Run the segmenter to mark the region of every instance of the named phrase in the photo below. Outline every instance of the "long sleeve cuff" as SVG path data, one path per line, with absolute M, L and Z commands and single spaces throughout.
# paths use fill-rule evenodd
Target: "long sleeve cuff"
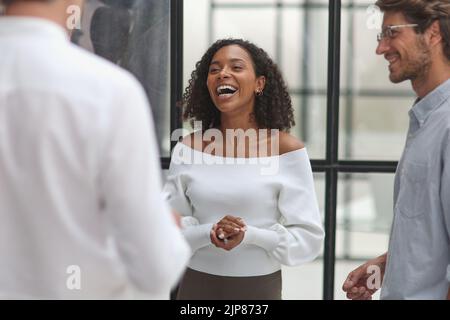
M 190 246 L 192 251 L 192 254 L 199 249 L 208 245 L 211 243 L 210 236 L 210 232 L 213 224 L 202 224 L 200 225 L 184 225 L 182 231 L 182 232 Z
M 251 244 L 256 245 L 264 249 L 269 252 L 271 252 L 276 248 L 280 241 L 279 236 L 277 232 L 272 230 L 264 229 L 251 226 L 247 226 L 247 230 L 242 243 L 245 244 Z

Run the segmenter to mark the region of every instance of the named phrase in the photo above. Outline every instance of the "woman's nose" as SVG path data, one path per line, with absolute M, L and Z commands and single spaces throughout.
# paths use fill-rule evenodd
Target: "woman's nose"
M 229 77 L 229 73 L 227 68 L 225 66 L 224 69 L 223 67 L 219 73 L 219 78 L 225 78 Z

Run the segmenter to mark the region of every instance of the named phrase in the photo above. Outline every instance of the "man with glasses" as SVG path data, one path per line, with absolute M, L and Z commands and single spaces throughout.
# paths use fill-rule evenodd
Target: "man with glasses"
M 377 54 L 382 55 L 389 63 L 389 79 L 395 84 L 409 79 L 418 98 L 409 113 L 410 123 L 405 147 L 396 172 L 394 190 L 394 218 L 391 233 L 388 252 L 364 264 L 350 273 L 342 286 L 349 299 L 370 299 L 377 288 L 375 277 L 380 276 L 382 282 L 381 299 L 450 299 L 450 128 L 450 0 L 379 0 L 375 2 L 384 13 L 382 32 L 378 36 Z
M 133 76 L 109 62 L 71 44 L 66 29 L 73 8 L 81 9 L 83 0 L 0 0 L 5 7 L 5 16 L 0 17 L 0 299 L 87 299 L 168 298 L 171 287 L 178 281 L 190 256 L 189 247 L 173 219 L 161 193 L 161 176 L 158 152 L 150 110 L 144 90 Z

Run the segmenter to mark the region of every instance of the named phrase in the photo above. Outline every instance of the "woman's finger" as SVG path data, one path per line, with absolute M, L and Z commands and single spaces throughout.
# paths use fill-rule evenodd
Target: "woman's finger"
M 233 223 L 237 225 L 242 228 L 246 226 L 246 225 L 245 221 L 241 218 L 240 217 L 236 217 L 228 215 L 221 219 L 227 221 L 231 223 Z
M 213 244 L 217 247 L 220 247 L 220 241 L 217 237 L 216 231 L 217 227 L 217 225 L 214 225 L 210 232 L 210 237 L 212 244 Z
M 242 226 L 241 224 L 238 224 L 231 220 L 225 219 L 223 219 L 217 223 L 220 225 L 227 225 L 233 228 L 235 228 L 244 231 L 246 230 L 246 225 Z
M 216 234 L 217 234 L 217 238 L 221 240 L 224 240 L 225 238 L 225 234 L 223 228 L 219 226 L 217 229 Z
M 227 224 L 219 224 L 219 227 L 222 232 L 224 232 L 227 237 L 238 233 L 241 232 L 241 229 L 233 226 L 231 226 Z

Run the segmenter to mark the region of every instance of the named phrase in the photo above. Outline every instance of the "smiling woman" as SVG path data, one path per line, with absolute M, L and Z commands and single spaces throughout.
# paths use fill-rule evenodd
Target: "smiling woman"
M 270 128 L 285 131 L 292 127 L 295 123 L 294 121 L 292 103 L 285 83 L 277 66 L 264 50 L 247 41 L 239 39 L 226 39 L 217 41 L 211 46 L 196 65 L 196 69 L 192 72 L 189 84 L 184 93 L 182 103 L 185 108 L 184 115 L 185 120 L 193 120 L 202 121 L 204 129 L 216 128 L 220 125 L 221 107 L 222 103 L 216 106 L 215 102 L 231 98 L 230 94 L 238 93 L 240 98 L 245 98 L 250 105 L 254 100 L 254 116 L 259 128 Z M 225 96 L 221 97 L 216 92 L 219 85 L 230 85 L 229 92 L 220 92 Z M 241 83 L 242 87 L 238 88 Z
M 237 45 L 229 45 L 218 50 L 211 61 L 207 81 L 207 85 L 210 96 L 214 104 L 221 113 L 234 113 L 242 111 L 252 113 L 255 102 L 255 96 L 260 96 L 263 91 L 266 77 L 262 75 L 256 76 L 251 57 L 244 49 Z
M 191 247 L 193 253 L 188 269 L 181 282 L 178 294 L 178 299 L 281 299 L 281 265 L 299 265 L 312 260 L 318 255 L 324 235 L 317 203 L 309 158 L 303 144 L 287 132 L 294 123 L 291 101 L 281 73 L 266 52 L 249 42 L 237 39 L 218 40 L 211 46 L 198 63 L 183 97 L 184 118 L 202 122 L 202 129 L 187 137 L 175 146 L 165 188 L 166 197 L 172 207 L 182 215 L 183 232 Z M 205 160 L 200 163 L 189 161 L 191 152 Z M 275 170 L 266 172 L 267 160 Z M 229 131 L 245 133 L 230 136 Z M 211 136 L 220 136 L 212 141 Z

